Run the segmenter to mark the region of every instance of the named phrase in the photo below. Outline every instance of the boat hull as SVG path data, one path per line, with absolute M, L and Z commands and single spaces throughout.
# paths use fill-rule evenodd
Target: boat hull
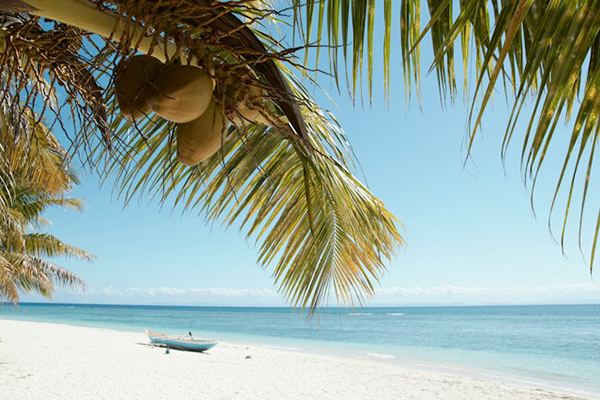
M 186 337 L 168 336 L 156 332 L 148 331 L 148 335 L 152 343 L 172 349 L 200 352 L 208 350 L 216 346 L 217 343 L 209 341 Z
M 214 347 L 217 343 L 189 343 L 182 341 L 156 338 L 150 340 L 154 343 L 159 344 L 169 348 L 183 350 L 201 352 L 208 350 Z

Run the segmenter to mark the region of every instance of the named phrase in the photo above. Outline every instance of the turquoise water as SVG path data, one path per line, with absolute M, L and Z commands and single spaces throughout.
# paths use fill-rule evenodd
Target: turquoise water
M 281 347 L 293 350 L 323 352 L 431 369 L 539 385 L 600 396 L 600 305 L 442 307 L 365 308 L 353 312 L 337 309 L 324 309 L 308 323 L 306 316 L 284 308 L 184 307 L 53 304 L 23 304 L 17 309 L 10 305 L 0 306 L 0 318 L 55 322 L 141 332 L 145 328 L 172 333 L 186 333 L 191 330 L 196 336 Z

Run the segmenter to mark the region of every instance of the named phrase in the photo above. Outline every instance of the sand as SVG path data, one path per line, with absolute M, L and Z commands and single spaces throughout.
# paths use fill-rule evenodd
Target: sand
M 255 345 L 249 346 L 222 342 L 207 354 L 184 352 L 172 350 L 166 355 L 165 350 L 140 344 L 149 342 L 144 334 L 48 323 L 0 320 L 0 399 L 279 399 L 543 399 L 579 399 L 588 398 L 535 388 L 514 386 L 508 383 L 489 381 L 471 377 L 408 369 L 382 363 L 273 349 Z

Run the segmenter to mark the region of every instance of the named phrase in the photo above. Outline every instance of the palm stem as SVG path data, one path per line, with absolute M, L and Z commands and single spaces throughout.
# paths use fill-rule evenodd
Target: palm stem
M 152 36 L 145 36 L 143 27 L 138 24 L 125 23 L 119 16 L 107 10 L 103 11 L 98 10 L 93 4 L 83 0 L 25 0 L 26 3 L 35 8 L 31 14 L 61 22 L 113 40 L 118 41 L 124 38 L 130 39 L 130 43 L 140 52 L 147 54 L 152 50 L 159 50 L 153 56 L 164 62 L 179 51 L 173 42 L 166 41 L 157 45 Z

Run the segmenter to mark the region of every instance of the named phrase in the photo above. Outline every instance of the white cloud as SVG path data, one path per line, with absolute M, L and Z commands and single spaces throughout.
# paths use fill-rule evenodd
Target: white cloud
M 600 284 L 588 284 L 554 285 L 532 286 L 489 287 L 462 287 L 450 285 L 441 285 L 429 288 L 422 288 L 418 287 L 408 288 L 398 287 L 384 288 L 377 290 L 377 295 L 382 295 L 386 296 L 395 295 L 405 295 L 409 296 L 420 295 L 473 295 L 477 296 L 486 295 L 525 295 L 546 294 L 585 293 L 591 293 L 600 294 Z
M 183 289 L 167 287 L 146 288 L 132 287 L 125 290 L 125 294 L 130 295 L 153 296 L 198 296 L 225 297 L 248 298 L 278 298 L 278 295 L 276 291 L 267 289 L 245 289 L 223 288 L 195 288 Z
M 229 288 L 220 287 L 196 288 L 156 287 L 143 288 L 139 287 L 119 288 L 111 287 L 98 288 L 90 287 L 86 292 L 78 292 L 66 290 L 58 290 L 54 299 L 57 302 L 62 302 L 124 304 L 139 304 L 202 305 L 255 306 L 285 306 L 282 296 L 274 290 L 268 289 Z M 24 301 L 46 301 L 38 296 L 30 296 Z
M 464 302 L 473 304 L 500 303 L 560 302 L 575 302 L 579 301 L 592 302 L 600 302 L 600 285 L 592 283 L 578 284 L 527 286 L 490 287 L 461 287 L 446 284 L 428 288 L 414 287 L 410 288 L 398 287 L 382 288 L 377 290 L 375 299 L 376 303 L 393 301 L 400 302 Z
M 435 305 L 450 305 L 454 304 L 477 305 L 491 304 L 600 303 L 600 284 L 586 283 L 579 284 L 490 287 L 464 287 L 445 284 L 432 287 L 390 287 L 377 289 L 375 297 L 364 305 L 370 306 Z M 282 295 L 271 289 L 226 288 L 222 287 L 193 288 L 155 287 L 144 288 L 140 287 L 118 288 L 112 286 L 103 288 L 91 288 L 86 292 L 77 293 L 60 289 L 55 298 L 56 302 L 78 302 L 132 304 L 169 304 L 251 306 L 281 306 L 286 305 Z M 36 298 L 24 301 L 40 301 Z
M 123 296 L 123 294 L 121 291 L 116 289 L 112 286 L 111 286 L 101 290 L 101 293 L 108 296 Z M 91 293 L 89 294 L 94 294 L 98 293 L 97 291 L 92 288 L 91 289 Z

